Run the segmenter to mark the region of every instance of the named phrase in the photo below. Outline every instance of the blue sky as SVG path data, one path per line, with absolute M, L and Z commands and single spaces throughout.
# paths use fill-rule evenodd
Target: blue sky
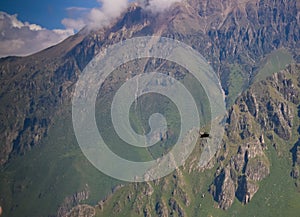
M 60 42 L 74 34 L 87 25 L 92 29 L 98 29 L 110 24 L 112 20 L 118 17 L 129 6 L 130 2 L 137 1 L 141 2 L 145 0 L 0 0 L 0 57 L 13 56 L 26 56 L 37 52 Z M 182 0 L 151 0 L 147 7 L 151 10 L 162 11 L 173 3 Z
M 26 56 L 37 52 L 60 42 L 74 34 L 86 25 L 90 25 L 94 28 L 100 28 L 109 23 L 112 18 L 119 16 L 121 12 L 128 6 L 128 0 L 0 0 L 0 57 L 13 56 Z
M 18 14 L 18 19 L 22 21 L 26 21 L 32 23 L 40 25 L 48 29 L 65 28 L 61 23 L 62 19 L 72 16 L 67 8 L 72 7 L 80 7 L 89 8 L 100 7 L 96 0 L 0 0 L 0 10 L 8 13 L 9 14 Z

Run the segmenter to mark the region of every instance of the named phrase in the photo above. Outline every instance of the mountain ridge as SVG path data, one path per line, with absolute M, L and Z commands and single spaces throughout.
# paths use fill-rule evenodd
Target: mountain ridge
M 167 216 L 171 215 L 186 216 L 196 216 L 195 211 L 200 203 L 206 203 L 204 198 L 211 197 L 216 201 L 212 205 L 225 210 L 229 210 L 228 217 L 233 210 L 229 208 L 236 203 L 235 198 L 242 204 L 247 204 L 251 202 L 260 188 L 261 183 L 268 178 L 274 169 L 273 165 L 275 162 L 269 158 L 269 152 L 277 151 L 276 160 L 280 159 L 284 155 L 292 155 L 287 147 L 294 147 L 292 152 L 296 163 L 299 154 L 298 143 L 293 146 L 294 141 L 300 136 L 290 134 L 287 139 L 286 134 L 262 123 L 252 120 L 256 117 L 255 104 L 259 107 L 259 115 L 265 116 L 267 121 L 278 123 L 271 119 L 279 115 L 297 115 L 299 105 L 300 65 L 293 65 L 261 82 L 254 84 L 240 96 L 230 110 L 226 130 L 227 134 L 224 138 L 222 147 L 216 156 L 205 170 L 199 170 L 196 162 L 200 155 L 204 141 L 199 141 L 200 145 L 185 164 L 170 175 L 154 182 L 130 184 L 121 188 L 106 200 L 101 201 L 95 206 L 96 216 L 106 216 L 109 212 L 109 216 Z M 274 103 L 285 105 L 288 109 L 274 111 L 269 105 Z M 294 120 L 293 127 L 293 132 L 297 131 L 300 117 L 286 120 Z M 200 180 L 205 180 L 207 176 L 211 180 L 208 189 Z M 289 167 L 293 174 L 299 174 L 293 167 L 293 161 L 289 160 Z M 249 134 L 241 134 L 243 126 L 249 129 Z M 253 93 L 260 98 L 266 100 L 253 100 Z M 192 182 L 194 175 L 199 182 Z M 261 210 L 256 210 L 251 212 L 258 214 Z M 241 130 L 231 130 L 232 126 Z M 284 177 L 291 182 L 292 177 Z M 275 211 L 283 214 L 285 210 Z M 292 185 L 284 187 L 291 188 L 296 188 Z M 297 180 L 299 175 L 293 176 Z M 222 216 L 226 214 L 217 212 Z M 203 215 L 209 215 L 205 211 Z M 266 130 L 261 131 L 260 127 Z M 72 216 L 72 211 L 68 214 Z
M 0 59 L 0 99 L 3 103 L 0 107 L 0 162 L 4 177 L 14 173 L 8 170 L 20 157 L 32 152 L 44 144 L 47 139 L 49 131 L 56 127 L 65 114 L 69 112 L 73 90 L 79 75 L 92 58 L 110 45 L 133 37 L 155 35 L 176 39 L 189 45 L 202 54 L 211 64 L 220 80 L 227 97 L 228 108 L 233 105 L 240 93 L 247 90 L 253 79 L 265 63 L 262 59 L 272 53 L 284 48 L 293 58 L 295 63 L 299 63 L 300 33 L 299 27 L 300 5 L 298 1 L 276 1 L 266 0 L 246 1 L 242 4 L 237 4 L 234 0 L 220 1 L 189 0 L 177 3 L 163 13 L 157 14 L 145 10 L 135 3 L 109 26 L 96 30 L 85 29 L 56 46 L 27 57 L 11 57 Z M 246 146 L 242 146 L 239 155 L 235 145 L 231 150 L 232 143 L 227 151 L 235 156 L 232 164 L 224 162 L 218 173 L 212 174 L 204 172 L 211 179 L 207 185 L 207 189 L 199 191 L 194 183 L 197 177 L 192 177 L 189 183 L 200 197 L 216 199 L 216 204 L 206 201 L 206 205 L 218 206 L 230 211 L 230 206 L 237 206 L 232 201 L 239 200 L 245 204 L 259 193 L 257 181 L 252 182 L 257 173 L 256 169 L 257 165 L 253 165 L 247 170 L 246 158 L 252 163 L 254 158 L 244 156 L 252 151 Z M 241 136 L 250 140 L 253 128 L 247 129 L 248 120 L 256 121 L 258 96 L 254 97 L 250 94 L 242 99 L 239 106 L 244 107 L 244 113 L 240 107 L 230 111 L 230 120 L 234 120 L 234 114 L 243 119 L 237 121 L 239 128 L 232 128 L 229 132 L 241 131 L 239 135 L 235 133 L 226 137 L 241 140 Z M 283 105 L 284 115 L 278 107 L 278 103 L 274 101 L 266 108 L 273 109 L 274 121 L 265 121 L 263 116 L 259 116 L 260 122 L 257 126 L 265 125 L 277 131 L 273 136 L 274 140 L 290 139 L 293 135 L 294 128 L 288 120 L 290 106 Z M 185 213 L 185 207 L 192 202 L 191 191 L 185 186 L 181 186 L 174 195 L 182 199 L 170 198 L 166 200 L 162 198 L 155 206 L 163 216 L 168 214 L 168 207 L 172 208 L 171 212 L 178 213 Z M 150 193 L 161 185 L 165 189 L 172 188 L 166 182 L 178 184 L 187 180 L 188 175 L 174 174 L 178 179 L 159 181 L 158 187 L 152 186 L 136 186 L 131 188 Z M 12 179 L 8 179 L 11 196 L 21 195 L 30 180 L 20 181 L 15 174 Z M 272 176 L 271 160 L 266 150 L 253 150 L 259 153 L 260 162 L 266 169 L 262 173 L 267 174 L 259 183 Z M 78 186 L 73 191 L 60 189 L 60 195 L 58 200 L 62 204 L 65 198 L 69 198 L 85 189 L 85 183 Z M 260 144 L 264 140 L 270 142 L 269 134 L 262 137 L 258 133 L 251 144 Z M 296 159 L 292 173 L 296 183 L 298 179 L 298 163 Z M 150 204 L 143 210 L 138 206 L 139 214 L 149 213 L 153 204 Z M 280 87 L 284 94 L 291 94 L 289 84 L 286 80 L 288 86 Z M 12 203 L 13 205 L 5 207 L 4 213 L 10 208 L 12 217 L 17 205 Z M 278 142 L 274 142 L 278 155 L 284 151 Z M 141 70 L 151 66 L 151 60 L 146 60 Z M 297 156 L 298 145 L 294 145 L 293 156 Z M 44 190 L 39 187 L 36 191 L 42 191 L 41 196 L 36 196 L 43 198 Z M 73 148 L 76 142 L 65 146 Z M 214 161 L 207 168 L 214 168 Z M 195 168 L 190 163 L 189 167 L 191 171 Z M 222 154 L 216 161 L 222 161 Z M 229 189 L 228 198 L 224 192 Z M 70 170 L 76 166 L 70 164 Z M 118 210 L 119 204 L 112 210 Z M 208 187 L 212 195 L 208 195 Z M 48 189 L 53 189 L 52 183 Z M 62 178 L 66 174 L 62 171 Z M 51 206 L 51 213 L 55 212 Z M 179 74 L 178 79 L 184 76 Z M 99 199 L 105 195 L 100 194 Z M 268 156 L 268 161 L 263 160 Z M 1 195 L 1 201 L 5 200 Z M 117 78 L 114 82 L 119 83 Z M 296 86 L 295 80 L 292 85 Z M 1 192 L 10 191 L 5 189 Z M 250 193 L 246 195 L 250 188 Z
M 59 88 L 67 88 L 69 80 L 74 83 L 81 71 L 94 56 L 111 43 L 116 43 L 124 39 L 137 36 L 157 34 L 179 40 L 191 45 L 203 55 L 212 65 L 221 81 L 223 89 L 228 97 L 228 100 L 231 104 L 236 95 L 231 95 L 231 93 L 238 92 L 230 89 L 230 72 L 234 64 L 238 64 L 240 68 L 237 72 L 241 74 L 242 81 L 235 81 L 241 84 L 241 91 L 248 86 L 251 78 L 254 74 L 260 59 L 266 54 L 279 47 L 284 46 L 291 52 L 295 61 L 299 60 L 298 52 L 299 46 L 299 18 L 295 1 L 290 1 L 287 5 L 276 2 L 276 7 L 282 10 L 273 16 L 274 20 L 261 21 L 264 20 L 259 16 L 269 16 L 263 13 L 272 5 L 268 0 L 263 4 L 256 5 L 252 3 L 247 3 L 248 10 L 247 14 L 244 18 L 240 15 L 241 11 L 238 7 L 230 12 L 219 29 L 215 27 L 224 20 L 216 15 L 222 13 L 222 5 L 228 2 L 236 2 L 234 1 L 228 1 L 224 2 L 220 5 L 213 4 L 213 1 L 208 1 L 207 12 L 212 17 L 209 31 L 195 33 L 193 29 L 194 23 L 202 23 L 196 20 L 202 15 L 200 10 L 198 15 L 194 12 L 199 8 L 194 7 L 195 10 L 191 12 L 195 16 L 186 16 L 182 17 L 181 14 L 186 15 L 186 2 L 176 5 L 164 14 L 159 14 L 155 20 L 154 15 L 145 11 L 137 5 L 132 5 L 126 13 L 110 27 L 88 33 L 84 30 L 78 34 L 71 37 L 61 44 L 25 58 L 18 58 L 17 64 L 19 69 L 11 65 L 13 59 L 9 58 L 2 59 L 1 76 L 6 71 L 20 71 L 17 73 L 28 72 L 49 71 L 48 74 L 53 77 L 51 79 L 57 83 L 61 82 L 60 86 L 56 92 L 59 96 Z M 6 162 L 10 153 L 13 149 L 10 144 L 16 139 L 16 131 L 25 131 L 24 124 L 20 123 L 18 129 L 10 132 L 6 132 L 7 138 L 10 138 L 1 154 L 1 164 Z M 173 18 L 164 24 L 168 28 L 156 29 L 156 22 L 168 17 L 170 13 L 175 13 L 175 17 L 182 21 L 181 25 Z M 7 88 L 7 81 L 4 77 L 0 93 L 11 91 Z M 206 1 L 192 1 L 187 5 L 199 4 Z M 32 65 L 22 66 L 22 60 L 33 63 Z M 246 22 L 243 26 L 235 24 L 240 16 L 240 22 Z M 290 31 L 277 31 L 274 27 L 282 29 L 288 28 Z M 49 63 L 48 67 L 43 67 L 45 61 Z M 29 73 L 23 79 L 28 80 Z M 260 12 L 255 12 L 257 6 Z M 284 12 L 287 18 L 281 16 Z M 54 60 L 59 62 L 55 63 L 50 62 Z M 65 48 L 71 44 L 70 49 Z M 253 21 L 247 20 L 253 17 Z M 244 28 L 247 24 L 250 28 Z M 270 38 L 266 42 L 264 38 Z M 2 133 L 2 141 L 5 140 Z M 47 58 L 40 59 L 45 55 Z M 26 141 L 30 144 L 33 141 Z M 60 79 L 66 81 L 57 81 Z M 183 29 L 179 26 L 186 27 Z M 71 95 L 70 91 L 67 95 Z M 52 67 L 55 65 L 59 67 Z M 12 126 L 10 128 L 17 128 Z

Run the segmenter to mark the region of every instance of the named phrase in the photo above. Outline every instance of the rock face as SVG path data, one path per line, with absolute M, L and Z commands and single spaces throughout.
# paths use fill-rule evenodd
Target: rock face
M 235 196 L 243 203 L 245 204 L 249 202 L 258 189 L 258 185 L 257 182 L 263 179 L 269 175 L 270 171 L 267 159 L 262 149 L 261 142 L 257 139 L 253 141 L 245 144 L 238 147 L 237 153 L 231 157 L 228 165 L 223 169 L 222 169 L 220 174 L 217 173 L 213 184 L 210 189 L 210 192 L 213 194 L 214 198 L 218 203 L 220 208 L 227 209 L 231 206 L 234 201 Z
M 96 213 L 95 210 L 95 208 L 91 206 L 85 205 L 79 205 L 75 207 L 71 210 L 71 211 L 64 215 L 63 217 L 94 217 Z
M 52 123 L 53 116 L 60 113 L 63 107 L 68 101 L 72 91 L 70 88 L 77 79 L 79 71 L 73 59 L 61 59 L 83 39 L 84 35 L 76 35 L 57 46 L 28 57 L 22 58 L 11 57 L 0 59 L 0 97 L 1 101 L 0 112 L 0 144 L 1 148 L 0 153 L 0 165 L 4 164 L 10 158 L 18 154 L 23 154 L 34 146 L 38 145 L 41 140 L 47 135 L 48 130 Z
M 175 199 L 171 198 L 169 201 L 169 207 L 170 205 L 172 212 L 171 210 L 171 215 L 175 215 L 173 214 L 177 213 L 179 217 L 183 217 L 186 216 L 184 213 L 183 209 L 181 207 L 177 202 Z
M 232 66 L 238 66 L 241 74 L 239 93 L 249 86 L 262 63 L 262 59 L 276 49 L 285 48 L 293 57 L 296 62 L 300 63 L 300 30 L 299 1 L 247 0 L 187 0 L 174 5 L 162 14 L 154 14 L 134 4 L 117 20 L 106 28 L 89 32 L 84 30 L 58 45 L 31 56 L 22 58 L 14 57 L 0 59 L 0 165 L 7 163 L 16 155 L 24 154 L 42 141 L 57 116 L 70 105 L 74 85 L 83 69 L 95 55 L 105 50 L 109 45 L 135 36 L 156 35 L 177 39 L 191 46 L 202 54 L 211 64 L 220 79 L 222 86 L 227 97 L 231 97 Z M 219 168 L 215 175 L 210 191 L 219 207 L 227 210 L 236 198 L 243 203 L 248 203 L 259 189 L 259 182 L 270 173 L 269 162 L 264 152 L 266 147 L 265 138 L 272 141 L 275 136 L 285 141 L 291 139 L 294 127 L 293 119 L 297 113 L 296 107 L 299 103 L 300 71 L 299 65 L 292 65 L 282 72 L 275 74 L 266 80 L 254 85 L 239 97 L 229 111 L 229 116 L 226 128 L 226 135 L 223 141 L 224 146 L 217 161 Z M 198 210 L 202 203 L 194 204 L 193 200 L 198 199 L 199 195 L 205 196 L 208 188 L 199 190 L 202 180 L 186 179 L 187 174 L 195 176 L 200 172 L 196 165 L 199 156 L 194 156 L 193 161 L 187 163 L 188 171 L 177 171 L 169 177 L 150 184 L 138 185 L 118 198 L 118 202 L 113 204 L 110 215 L 117 215 L 124 211 L 126 206 L 130 206 L 136 216 L 167 216 L 171 213 L 178 216 L 187 216 L 190 210 Z M 58 216 L 68 216 L 94 214 L 93 209 L 77 204 L 88 196 L 85 191 L 66 198 L 59 210 Z M 299 143 L 291 150 L 294 161 L 294 167 L 291 175 L 295 178 L 299 178 Z M 150 60 L 146 60 L 143 69 L 148 68 Z M 104 207 L 112 201 L 109 200 L 100 205 Z M 213 160 L 208 168 L 214 168 Z M 178 72 L 177 77 L 183 77 Z
M 300 115 L 298 98 L 300 89 L 300 65 L 291 65 L 284 70 L 275 74 L 266 80 L 254 84 L 238 98 L 230 110 L 228 116 L 228 122 L 226 126 L 226 134 L 223 139 L 222 146 L 216 158 L 212 162 L 217 168 L 209 188 L 209 192 L 219 208 L 226 210 L 231 207 L 236 199 L 245 205 L 251 202 L 256 193 L 260 190 L 260 182 L 269 176 L 271 163 L 265 152 L 268 148 L 272 148 L 276 138 L 281 141 L 284 146 L 288 139 L 292 140 L 292 135 L 288 136 L 277 129 L 281 128 L 290 133 L 295 131 L 295 116 Z M 205 141 L 201 141 L 198 148 L 186 163 L 182 169 L 179 169 L 171 175 L 153 183 L 135 184 L 135 188 L 124 186 L 125 193 L 121 200 L 119 196 L 113 197 L 102 205 L 104 210 L 112 205 L 115 198 L 122 202 L 130 194 L 130 202 L 124 202 L 120 212 L 125 211 L 129 216 L 131 215 L 158 216 L 186 216 L 192 212 L 194 216 L 201 216 L 201 212 L 196 211 L 201 210 L 203 198 L 207 197 L 207 186 L 202 187 L 202 181 L 204 177 L 209 175 L 199 168 L 197 162 Z M 299 140 L 291 150 L 291 153 L 294 164 L 293 170 L 291 174 L 297 181 L 298 185 L 300 155 Z M 278 105 L 273 107 L 268 107 L 269 104 Z M 132 198 L 137 198 L 134 202 L 132 207 Z M 211 166 L 208 170 L 212 170 L 215 166 Z M 273 117 L 280 117 L 280 121 Z M 195 177 L 200 174 L 196 182 Z M 280 149 L 287 147 L 276 147 Z M 150 190 L 151 194 L 147 194 Z M 260 120 L 264 117 L 263 121 Z
M 300 163 L 300 140 L 293 146 L 294 147 L 290 150 L 292 154 L 293 164 L 293 168 L 291 172 L 291 176 L 298 181 L 300 175 L 299 171 Z M 298 182 L 296 182 L 296 185 L 298 185 Z
M 161 202 L 157 202 L 156 207 L 155 205 L 156 214 L 160 217 L 167 217 L 168 215 L 168 210 L 166 206 Z
M 240 132 L 240 137 L 243 139 L 249 138 L 253 135 L 255 130 L 252 125 L 249 125 L 250 120 L 252 120 L 259 123 L 260 127 L 265 131 L 273 130 L 279 137 L 285 140 L 289 140 L 291 137 L 291 130 L 293 126 L 293 122 L 294 112 L 292 106 L 289 104 L 296 105 L 299 103 L 299 90 L 295 81 L 289 78 L 286 72 L 287 70 L 289 74 L 297 73 L 298 66 L 291 66 L 285 71 L 280 73 L 276 73 L 265 82 L 256 85 L 256 91 L 254 88 L 249 90 L 239 98 L 236 105 L 229 111 L 229 123 L 227 133 L 228 137 L 233 138 L 235 132 Z M 264 87 L 269 84 L 268 88 Z M 260 93 L 264 92 L 264 94 Z
M 236 196 L 238 199 L 240 201 L 245 204 L 250 202 L 250 201 L 253 196 L 257 191 L 259 187 L 257 186 L 259 185 L 250 182 L 248 181 L 246 176 L 240 176 L 238 182 L 238 187 L 236 192 Z
M 153 14 L 134 4 L 117 20 L 108 27 L 100 30 L 89 32 L 84 30 L 60 44 L 32 56 L 23 58 L 11 57 L 0 60 L 0 97 L 1 101 L 0 116 L 1 123 L 0 128 L 0 165 L 4 164 L 11 157 L 17 154 L 23 154 L 33 146 L 37 145 L 47 134 L 48 129 L 53 122 L 53 117 L 66 107 L 66 104 L 70 103 L 73 86 L 77 79 L 80 72 L 94 56 L 109 45 L 131 37 L 150 35 L 160 35 L 180 40 L 190 45 L 197 50 L 210 62 L 221 79 L 221 82 L 226 94 L 231 97 L 230 82 L 231 66 L 240 65 L 243 81 L 241 81 L 243 87 L 247 87 L 251 78 L 261 63 L 261 59 L 266 55 L 277 48 L 284 47 L 293 55 L 295 60 L 300 61 L 299 53 L 299 5 L 296 1 L 248 0 L 241 1 L 235 0 L 226 0 L 221 2 L 217 0 L 188 0 L 177 4 L 160 14 Z M 279 104 L 273 101 L 268 107 L 273 120 L 268 117 L 269 123 L 261 122 L 273 128 L 272 124 L 288 120 L 288 114 L 282 118 L 279 113 L 275 111 Z M 289 130 L 276 125 L 278 134 L 282 137 L 288 138 L 290 134 Z M 296 97 L 291 86 L 286 93 L 287 97 Z M 243 136 L 249 136 L 246 129 Z M 288 107 L 282 109 L 288 113 Z M 255 102 L 248 98 L 250 104 Z M 291 85 L 288 81 L 285 85 Z
M 223 159 L 226 155 L 230 160 L 223 168 L 221 173 L 216 173 L 216 177 L 210 190 L 214 198 L 222 209 L 228 209 L 232 204 L 235 196 L 243 203 L 248 203 L 259 189 L 259 182 L 269 175 L 270 171 L 269 161 L 264 152 L 266 146 L 263 132 L 269 135 L 275 134 L 284 141 L 290 140 L 293 127 L 294 116 L 297 115 L 296 110 L 299 100 L 300 93 L 298 84 L 299 72 L 300 70 L 299 65 L 292 65 L 280 73 L 276 73 L 265 81 L 255 84 L 247 91 L 239 97 L 229 113 L 228 124 L 226 130 L 228 139 L 224 146 L 242 143 L 242 145 L 238 145 L 237 152 L 230 156 L 228 152 L 233 151 L 226 148 Z M 298 178 L 299 172 L 298 168 L 300 156 L 299 141 L 291 150 L 293 156 L 294 168 L 291 174 L 294 178 Z M 272 141 L 273 136 L 269 137 Z
M 79 203 L 89 198 L 89 191 L 87 187 L 83 190 L 81 192 L 77 192 L 71 196 L 66 197 L 63 202 L 63 203 L 59 208 L 57 213 L 57 217 L 65 217 L 78 216 L 87 217 L 91 217 L 94 215 L 88 215 L 85 213 L 94 213 L 89 206 L 80 206 Z
M 299 15 L 298 17 L 299 6 L 296 2 L 288 1 L 284 3 L 283 1 L 261 0 L 246 0 L 242 1 L 228 0 L 223 1 L 189 0 L 193 6 L 198 12 L 199 18 L 203 31 L 202 35 L 207 35 L 208 38 L 204 37 L 201 47 L 204 52 L 204 56 L 216 66 L 215 70 L 221 72 L 222 82 L 225 91 L 229 91 L 229 81 L 227 75 L 231 73 L 230 65 L 236 63 L 242 67 L 244 72 L 252 74 L 256 68 L 255 63 L 261 62 L 261 57 L 273 50 L 281 46 L 292 46 L 299 49 L 299 31 L 297 26 L 299 22 Z M 294 54 L 299 60 L 299 54 Z
M 231 167 L 227 167 L 223 169 L 222 168 L 221 174 L 217 175 L 213 185 L 210 190 L 213 195 L 215 200 L 219 202 L 219 207 L 225 209 L 231 206 L 234 200 L 235 196 L 235 184 L 232 178 L 233 173 L 232 175 L 230 168 Z

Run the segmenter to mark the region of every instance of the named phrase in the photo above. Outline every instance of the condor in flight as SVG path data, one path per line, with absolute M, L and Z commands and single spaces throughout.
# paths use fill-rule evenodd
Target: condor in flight
M 202 133 L 200 131 L 200 138 L 210 138 L 210 134 L 206 132 Z

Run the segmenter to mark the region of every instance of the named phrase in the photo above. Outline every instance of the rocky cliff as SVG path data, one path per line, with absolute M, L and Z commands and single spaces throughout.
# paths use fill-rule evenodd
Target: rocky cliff
M 241 140 L 243 145 L 238 145 L 238 149 L 236 153 L 230 157 L 230 161 L 225 165 L 225 169 L 221 170 L 220 174 L 216 173 L 216 178 L 212 186 L 211 191 L 215 199 L 221 208 L 226 209 L 232 205 L 235 195 L 242 203 L 248 203 L 259 188 L 257 182 L 268 176 L 270 172 L 268 159 L 265 155 L 263 150 L 267 148 L 264 137 L 268 137 L 272 143 L 275 134 L 282 140 L 286 142 L 291 141 L 294 124 L 295 116 L 297 116 L 297 107 L 299 104 L 299 65 L 294 65 L 279 73 L 276 73 L 265 81 L 255 84 L 237 99 L 236 104 L 230 109 L 227 130 L 228 143 L 226 147 L 230 144 L 239 144 Z M 293 149 L 294 159 L 297 159 L 297 143 Z M 228 156 L 229 151 L 225 149 L 224 158 Z M 294 171 L 294 174 L 298 173 Z
M 300 12 L 300 1 L 286 0 L 241 0 L 187 0 L 177 4 L 160 14 L 154 14 L 141 8 L 138 4 L 134 4 L 109 26 L 99 30 L 89 31 L 85 29 L 56 46 L 47 49 L 37 54 L 22 58 L 16 57 L 9 57 L 0 60 L 0 161 L 1 169 L 13 162 L 15 157 L 24 154 L 42 143 L 56 120 L 69 109 L 73 90 L 79 74 L 94 56 L 111 44 L 136 36 L 159 35 L 183 41 L 201 53 L 211 64 L 220 79 L 227 98 L 229 114 L 223 146 L 216 157 L 207 167 L 208 172 L 197 167 L 198 159 L 206 140 L 201 141 L 190 159 L 183 168 L 177 171 L 170 177 L 151 183 L 132 185 L 118 191 L 111 197 L 96 208 L 100 215 L 117 216 L 123 212 L 129 215 L 160 216 L 178 215 L 183 216 L 197 215 L 198 210 L 208 206 L 207 198 L 213 199 L 218 207 L 228 210 L 236 198 L 245 205 L 253 199 L 259 190 L 260 182 L 271 174 L 271 162 L 266 153 L 267 149 L 274 148 L 279 156 L 287 149 L 291 151 L 291 173 L 297 185 L 299 176 L 299 142 L 295 141 L 295 128 L 298 128 L 299 104 L 299 65 L 293 65 L 261 82 L 252 84 L 269 54 L 284 49 L 299 64 Z M 79 202 L 65 196 L 59 200 L 66 200 L 64 214 L 71 216 L 76 213 L 94 212 L 88 207 L 70 208 Z M 151 68 L 151 60 L 146 60 L 141 69 Z M 294 147 L 288 147 L 281 144 L 293 142 Z M 245 92 L 235 101 L 236 97 L 243 91 Z M 178 80 L 183 76 L 179 73 Z M 115 80 L 115 84 L 121 81 Z
M 262 59 L 273 50 L 284 47 L 292 54 L 295 60 L 299 61 L 299 5 L 297 1 L 273 1 L 269 0 L 241 1 L 231 0 L 221 1 L 189 0 L 174 5 L 163 13 L 157 15 L 143 9 L 137 4 L 133 4 L 122 16 L 109 26 L 100 30 L 89 32 L 85 29 L 62 43 L 39 53 L 25 58 L 10 57 L 0 60 L 0 66 L 1 86 L 0 95 L 2 103 L 0 116 L 1 120 L 0 141 L 1 141 L 0 164 L 4 164 L 11 157 L 15 154 L 23 154 L 47 135 L 47 130 L 51 125 L 53 116 L 65 107 L 66 103 L 70 101 L 73 85 L 76 81 L 79 73 L 94 56 L 110 44 L 132 37 L 150 35 L 160 35 L 180 40 L 190 45 L 201 53 L 210 62 L 220 78 L 224 89 L 228 97 L 228 101 L 232 103 L 238 93 L 247 87 L 261 64 Z M 230 77 L 231 71 L 238 66 L 238 76 Z M 238 82 L 238 89 L 233 88 Z
M 119 216 L 119 213 L 124 212 L 132 216 L 138 215 L 151 216 L 184 216 L 197 215 L 197 210 L 201 210 L 206 197 L 212 197 L 217 207 L 226 210 L 230 208 L 236 199 L 243 204 L 248 204 L 260 189 L 260 183 L 270 175 L 272 165 L 267 150 L 274 149 L 277 153 L 278 160 L 282 154 L 280 150 L 287 150 L 289 145 L 300 136 L 298 131 L 299 123 L 298 115 L 299 111 L 300 83 L 300 65 L 290 65 L 284 70 L 277 73 L 263 81 L 254 84 L 237 99 L 235 104 L 230 108 L 222 147 L 206 169 L 200 168 L 197 163 L 205 140 L 199 141 L 199 145 L 184 166 L 166 178 L 145 184 L 136 184 L 126 186 L 102 204 L 100 209 L 96 207 L 98 216 L 105 216 L 108 212 L 113 216 Z M 291 149 L 290 158 L 294 159 L 290 162 L 291 174 L 297 180 L 299 176 L 299 140 Z M 211 183 L 207 190 L 203 185 L 205 180 Z M 114 211 L 117 202 L 119 211 Z M 283 179 L 289 179 L 288 175 Z M 215 173 L 206 172 L 206 170 L 210 171 Z

